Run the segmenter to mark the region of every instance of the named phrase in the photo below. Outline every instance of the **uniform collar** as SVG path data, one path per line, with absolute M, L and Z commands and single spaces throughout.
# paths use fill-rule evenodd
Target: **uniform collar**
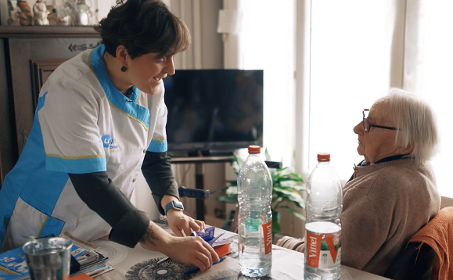
M 124 112 L 125 114 L 139 122 L 147 129 L 149 129 L 149 121 L 150 115 L 148 109 L 138 104 L 141 92 L 135 87 L 132 88 L 132 93 L 129 98 L 120 92 L 118 90 L 114 85 L 109 77 L 103 57 L 105 51 L 105 47 L 102 43 L 92 51 L 89 57 L 89 63 L 101 85 L 111 105 Z

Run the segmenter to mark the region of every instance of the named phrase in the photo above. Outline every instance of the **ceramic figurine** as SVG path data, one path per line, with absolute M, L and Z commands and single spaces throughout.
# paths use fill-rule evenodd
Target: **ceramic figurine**
M 20 25 L 19 17 L 20 15 L 20 8 L 16 5 L 17 1 L 11 1 L 9 0 L 7 1 L 9 17 L 8 21 L 8 25 L 14 26 L 15 25 Z
M 20 24 L 25 26 L 28 25 L 32 25 L 33 19 L 32 12 L 30 7 L 27 1 L 18 1 L 18 5 L 19 5 L 21 11 L 19 17 Z
M 49 25 L 49 22 L 47 17 L 49 13 L 49 12 L 47 9 L 46 4 L 39 0 L 37 0 L 33 7 L 33 14 L 34 12 L 33 21 L 34 25 Z

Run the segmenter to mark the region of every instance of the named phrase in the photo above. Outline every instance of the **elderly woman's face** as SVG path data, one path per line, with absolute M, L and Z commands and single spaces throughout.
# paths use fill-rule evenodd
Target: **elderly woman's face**
M 365 133 L 362 121 L 354 127 L 354 131 L 358 136 L 358 146 L 357 150 L 360 155 L 364 156 L 365 160 L 372 163 L 384 158 L 398 154 L 398 147 L 395 143 L 396 130 L 374 127 L 370 127 L 369 131 Z M 393 127 L 396 126 L 387 118 L 388 104 L 384 103 L 380 103 L 372 106 L 367 117 L 369 124 Z

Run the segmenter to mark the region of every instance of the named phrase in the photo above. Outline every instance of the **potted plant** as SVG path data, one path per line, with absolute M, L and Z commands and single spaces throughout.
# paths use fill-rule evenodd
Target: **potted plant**
M 272 192 L 272 201 L 271 205 L 272 213 L 272 229 L 274 234 L 280 232 L 281 232 L 280 217 L 280 211 L 283 209 L 291 213 L 297 218 L 301 220 L 305 220 L 305 217 L 297 211 L 290 208 L 290 204 L 303 209 L 305 208 L 305 201 L 301 194 L 302 191 L 305 191 L 305 187 L 301 185 L 304 181 L 301 176 L 291 171 L 288 167 L 278 169 L 270 168 L 273 185 Z M 228 203 L 237 205 L 238 201 L 237 197 L 238 191 L 237 180 L 226 180 L 226 186 L 220 191 L 224 194 L 216 197 L 215 199 Z M 242 155 L 241 158 L 241 151 L 237 151 L 233 156 L 232 169 L 238 177 L 240 168 L 245 160 L 246 156 Z

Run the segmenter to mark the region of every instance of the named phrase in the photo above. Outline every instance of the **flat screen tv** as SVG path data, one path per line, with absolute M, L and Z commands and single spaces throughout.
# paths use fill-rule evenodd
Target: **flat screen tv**
M 179 156 L 206 156 L 231 155 L 236 149 L 245 148 L 250 144 L 256 144 L 262 146 L 263 128 L 263 70 L 244 70 L 222 69 L 204 70 L 176 70 L 175 74 L 164 79 L 165 91 L 165 100 L 168 110 L 167 132 L 168 150 L 169 155 L 174 157 Z

